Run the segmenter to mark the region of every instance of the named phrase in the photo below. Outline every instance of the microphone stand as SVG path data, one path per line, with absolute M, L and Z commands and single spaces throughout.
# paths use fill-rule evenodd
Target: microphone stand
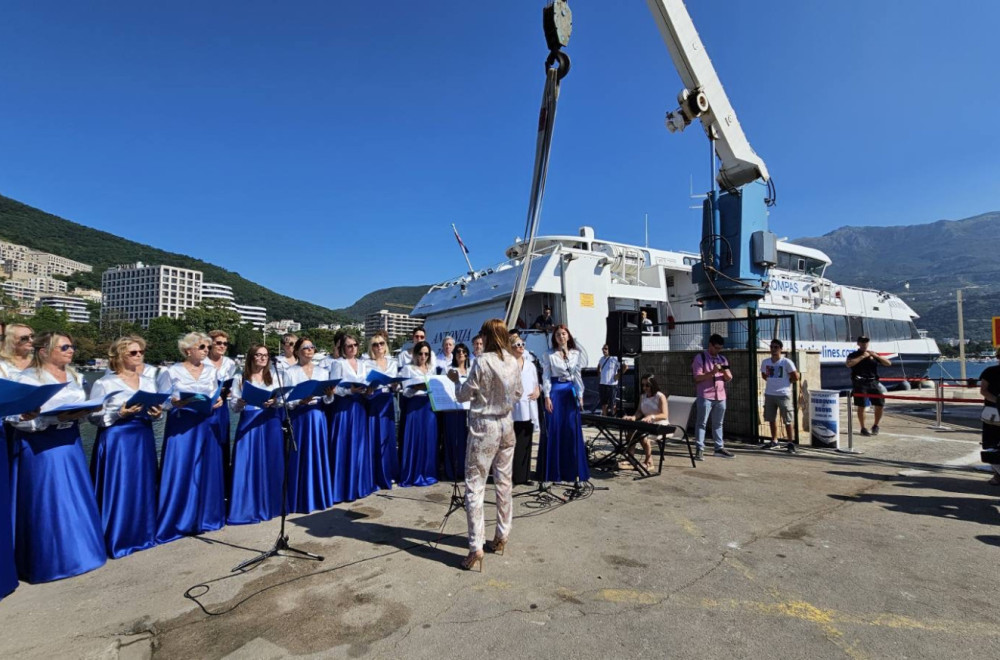
M 282 488 L 282 499 L 280 529 L 277 537 L 272 547 L 244 561 L 232 568 L 230 572 L 241 572 L 272 557 L 284 556 L 319 561 L 324 561 L 323 556 L 292 547 L 288 542 L 288 537 L 285 531 L 286 520 L 288 513 L 288 464 L 291 451 L 297 450 L 293 434 L 290 411 L 286 397 L 286 393 L 282 392 L 277 399 L 284 413 L 281 423 L 284 443 L 284 466 Z M 272 361 L 279 389 L 283 387 L 282 371 L 277 368 L 278 356 L 273 356 Z M 292 555 L 282 554 L 282 551 L 296 553 Z

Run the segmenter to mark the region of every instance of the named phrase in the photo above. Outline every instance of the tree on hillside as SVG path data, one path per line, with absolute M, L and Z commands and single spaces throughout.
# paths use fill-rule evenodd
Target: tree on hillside
M 148 364 L 158 364 L 165 361 L 176 361 L 180 359 L 177 343 L 181 336 L 187 332 L 183 322 L 166 316 L 160 316 L 150 320 L 149 325 L 145 333 L 147 344 L 145 359 Z
M 241 315 L 229 307 L 227 301 L 216 299 L 203 300 L 199 305 L 186 310 L 183 321 L 187 331 L 194 331 L 207 333 L 213 330 L 222 330 L 232 335 L 242 322 Z
M 34 316 L 28 319 L 28 323 L 36 333 L 40 333 L 49 331 L 66 333 L 70 332 L 68 317 L 67 313 L 45 306 L 38 308 Z

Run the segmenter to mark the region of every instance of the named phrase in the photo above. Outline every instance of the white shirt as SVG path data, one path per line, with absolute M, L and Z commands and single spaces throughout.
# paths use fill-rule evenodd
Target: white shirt
M 532 400 L 528 398 L 539 384 L 535 364 L 529 353 L 525 352 L 523 358 L 523 365 L 521 369 L 522 397 L 515 403 L 512 413 L 514 421 L 530 421 L 538 427 L 538 414 L 537 399 Z
M 224 355 L 221 359 L 219 366 L 217 366 L 210 360 L 206 358 L 205 363 L 215 368 L 218 373 L 218 381 L 225 381 L 234 378 L 237 372 L 237 366 L 234 360 Z
M 784 396 L 791 396 L 792 391 L 790 378 L 790 374 L 797 371 L 793 362 L 789 359 L 785 357 L 780 357 L 776 362 L 770 356 L 763 361 L 761 368 L 761 373 L 766 376 L 765 395 Z
M 451 367 L 453 362 L 454 352 L 449 356 L 445 356 L 443 352 L 436 354 L 434 361 L 435 366 L 439 367 L 445 371 Z
M 618 384 L 617 377 L 620 366 L 620 363 L 617 357 L 609 355 L 610 356 L 602 356 L 599 362 L 600 380 L 600 385 L 614 385 Z
M 145 367 L 140 375 L 138 390 L 134 389 L 117 374 L 113 373 L 107 374 L 95 382 L 91 391 L 91 398 L 97 398 L 102 397 L 111 392 L 118 392 L 106 400 L 102 411 L 92 413 L 89 417 L 90 422 L 102 428 L 109 427 L 121 419 L 120 410 L 136 391 L 157 392 L 157 385 L 155 380 Z
M 642 417 L 653 415 L 660 414 L 661 410 L 661 401 L 666 399 L 665 395 L 661 392 L 648 397 L 642 394 L 640 401 L 639 411 L 641 416 L 636 418 L 641 421 Z M 669 424 L 668 418 L 654 422 L 660 424 Z
M 549 353 L 543 361 L 543 378 L 542 387 L 546 397 L 550 396 L 553 380 L 564 382 L 568 381 L 573 383 L 578 398 L 582 398 L 584 394 L 584 387 L 581 372 L 583 366 L 583 358 L 581 352 L 575 349 L 567 349 L 567 359 L 563 360 L 561 351 L 555 350 Z
M 357 369 L 353 368 L 347 358 L 338 358 L 333 361 L 330 370 L 330 378 L 345 380 L 351 382 L 364 382 L 368 371 L 367 363 L 360 358 L 356 359 Z M 349 386 L 337 386 L 336 393 L 342 396 L 349 394 Z
M 400 370 L 412 363 L 413 359 L 411 350 L 402 350 L 398 356 L 398 365 Z M 436 373 L 437 360 L 435 353 L 431 350 L 430 361 L 431 373 Z
M 60 390 L 44 404 L 43 408 L 50 409 L 64 405 L 86 401 L 87 397 L 84 389 L 82 377 L 73 370 L 67 369 L 67 385 Z M 47 415 L 43 414 L 30 421 L 21 421 L 20 415 L 11 416 L 7 418 L 8 422 L 13 424 L 17 429 L 28 432 L 35 432 L 44 430 L 50 427 L 69 428 L 75 422 L 64 422 L 60 423 L 56 415 Z M 46 370 L 29 367 L 21 372 L 16 380 L 23 383 L 33 385 L 44 385 L 60 383 L 55 377 Z
M 326 368 L 313 363 L 311 379 L 305 372 L 302 366 L 298 364 L 286 369 L 284 386 L 294 386 L 309 380 L 323 381 L 332 379 L 329 372 Z M 299 401 L 293 401 L 288 403 L 290 407 L 298 406 Z M 332 397 L 323 396 L 323 400 L 328 403 L 332 401 Z M 314 399 L 309 405 L 317 405 L 318 401 Z
M 297 362 L 296 358 L 293 356 L 290 361 L 282 355 L 278 357 L 275 363 L 276 369 L 284 374 L 290 367 L 294 366 Z
M 406 364 L 399 372 L 399 376 L 407 379 L 418 378 L 422 380 L 431 375 L 435 375 L 435 370 L 430 367 L 427 372 L 422 371 L 412 364 Z M 402 394 L 407 397 L 420 396 L 427 396 L 427 391 L 423 389 L 418 390 L 408 387 L 404 387 Z
M 234 378 L 231 394 L 228 404 L 232 412 L 240 412 L 245 409 L 258 410 L 262 408 L 241 401 L 242 397 L 242 387 L 243 379 L 242 374 L 237 374 Z M 279 387 L 277 378 L 274 369 L 270 370 L 272 383 L 268 385 L 263 382 L 252 382 L 252 386 L 269 391 L 273 391 Z
M 175 363 L 165 370 L 161 371 L 157 381 L 157 392 L 170 393 L 171 397 L 165 405 L 165 409 L 170 407 L 174 399 L 180 399 L 181 392 L 202 394 L 206 396 L 213 396 L 218 389 L 218 383 L 217 370 L 207 361 L 202 361 L 203 368 L 198 378 L 194 378 L 185 366 L 183 362 Z
M 17 380 L 18 376 L 22 373 L 22 370 L 18 369 L 13 363 L 0 357 L 0 378 L 11 380 Z

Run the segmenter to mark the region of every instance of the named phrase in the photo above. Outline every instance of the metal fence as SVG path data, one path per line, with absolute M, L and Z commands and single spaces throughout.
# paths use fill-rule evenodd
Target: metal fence
M 728 435 L 740 437 L 756 442 L 761 436 L 761 420 L 762 382 L 759 375 L 762 361 L 769 353 L 770 340 L 777 337 L 783 341 L 786 354 L 794 361 L 796 353 L 795 314 L 773 315 L 757 315 L 751 309 L 748 316 L 736 319 L 688 321 L 653 326 L 652 336 L 664 338 L 656 341 L 657 349 L 646 351 L 645 346 L 654 343 L 644 341 L 644 351 L 635 359 L 638 375 L 653 373 L 667 395 L 695 396 L 695 385 L 692 374 L 692 363 L 696 355 L 706 349 L 711 334 L 719 334 L 725 341 L 725 353 L 734 377 L 727 387 L 727 409 L 723 431 Z M 795 440 L 798 440 L 799 399 L 797 385 L 793 383 L 793 398 L 795 413 Z M 639 392 L 635 392 L 631 405 L 637 408 Z

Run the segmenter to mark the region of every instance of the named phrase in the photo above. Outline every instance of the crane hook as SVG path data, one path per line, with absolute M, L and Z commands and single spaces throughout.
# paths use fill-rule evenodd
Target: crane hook
M 545 66 L 547 70 L 552 68 L 557 62 L 558 76 L 558 80 L 561 81 L 568 73 L 570 69 L 570 59 L 568 55 L 560 50 L 555 51 L 551 51 L 545 62 Z

